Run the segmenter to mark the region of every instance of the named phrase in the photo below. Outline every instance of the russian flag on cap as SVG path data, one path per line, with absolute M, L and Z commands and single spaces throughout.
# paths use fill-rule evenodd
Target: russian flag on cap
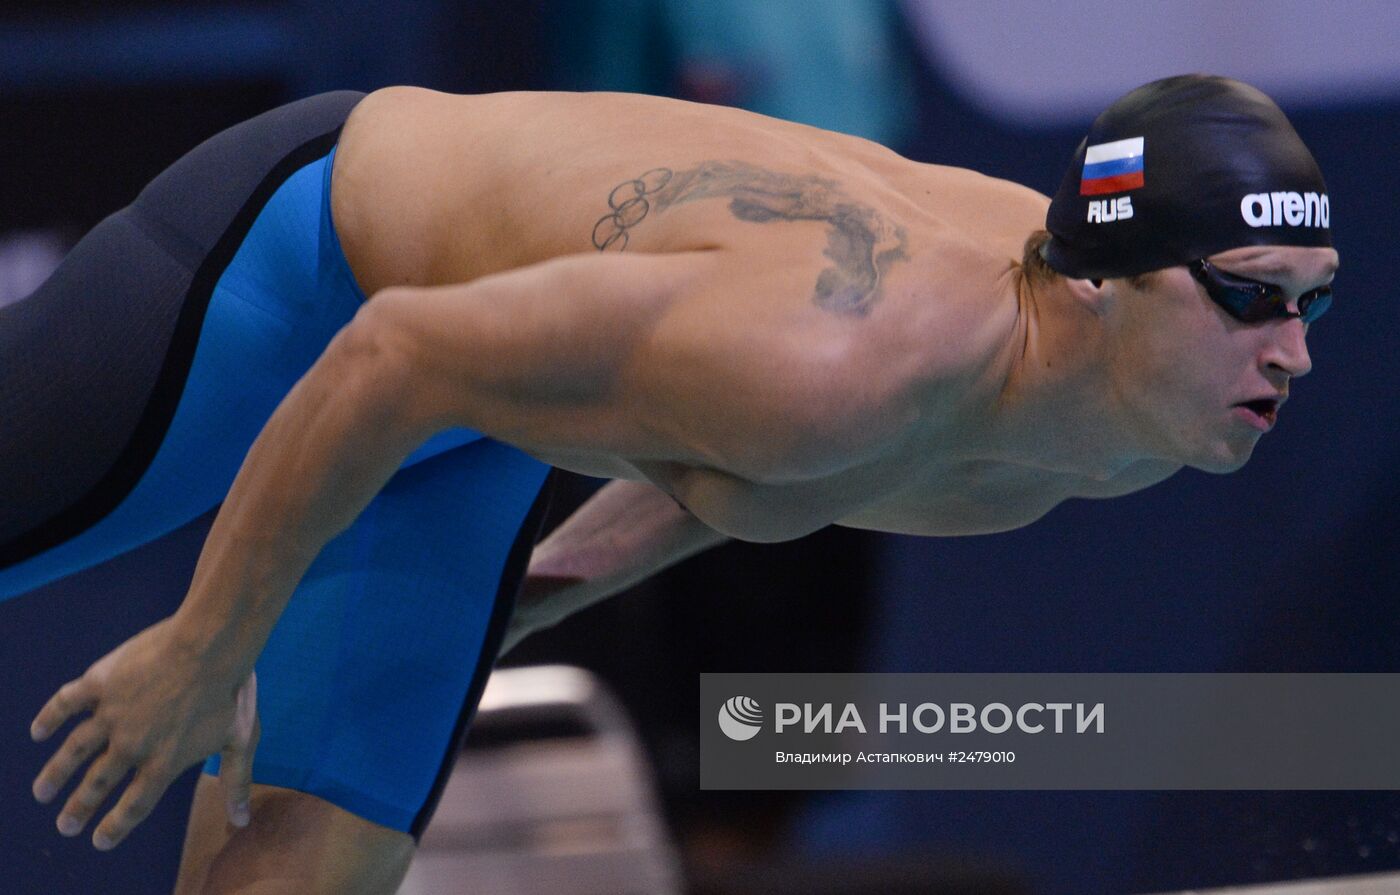
M 1135 137 L 1116 141 L 1089 146 L 1086 150 L 1080 193 L 1084 196 L 1127 191 L 1144 186 L 1144 137 Z

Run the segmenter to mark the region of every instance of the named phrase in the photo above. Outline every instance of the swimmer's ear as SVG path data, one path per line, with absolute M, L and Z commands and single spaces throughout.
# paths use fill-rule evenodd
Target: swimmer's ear
M 1107 286 L 1108 281 L 1101 279 L 1082 279 L 1066 278 L 1065 283 L 1070 296 L 1074 300 L 1096 316 L 1103 316 L 1111 300 L 1110 290 Z

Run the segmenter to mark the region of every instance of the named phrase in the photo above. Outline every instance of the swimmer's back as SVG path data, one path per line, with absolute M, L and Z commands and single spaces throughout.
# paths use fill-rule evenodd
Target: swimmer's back
M 944 237 L 1009 262 L 1019 258 L 1023 238 L 1043 220 L 1047 199 L 1032 190 L 962 169 L 914 163 L 870 141 L 729 108 L 631 94 L 518 93 L 460 96 L 401 86 L 372 93 L 356 110 L 343 135 L 335 172 L 335 214 L 349 259 L 368 294 L 388 285 L 453 283 L 563 255 L 595 251 L 595 227 L 608 210 L 613 188 L 659 166 L 679 173 L 707 163 L 732 161 L 779 174 L 822 178 L 911 233 L 910 254 L 928 250 Z M 779 250 L 792 240 L 824 242 L 821 226 L 812 221 L 771 228 L 737 220 L 723 201 L 681 203 L 628 230 L 627 252 L 669 252 L 718 247 L 757 253 Z

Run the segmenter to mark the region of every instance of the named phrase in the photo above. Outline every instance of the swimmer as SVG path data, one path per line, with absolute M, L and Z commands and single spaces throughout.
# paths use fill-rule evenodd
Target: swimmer
M 976 534 L 1026 526 L 1069 497 L 1111 497 L 1146 488 L 1186 466 L 1221 473 L 1240 468 L 1275 421 L 1294 378 L 1308 373 L 1307 326 L 1327 309 L 1336 262 L 1326 190 L 1317 166 L 1281 111 L 1261 92 L 1229 79 L 1187 75 L 1142 86 L 1096 119 L 1053 198 L 966 170 L 914 163 L 869 142 L 728 109 L 629 95 L 515 94 L 457 97 L 407 87 L 378 91 L 328 115 L 314 146 L 260 178 L 223 229 L 189 280 L 229 306 L 222 322 L 208 315 L 175 386 L 152 373 L 165 417 L 142 437 L 151 457 L 118 443 L 114 469 L 147 463 L 137 481 L 95 497 L 72 485 L 89 509 L 38 537 L 20 532 L 21 555 L 0 577 L 62 551 L 145 495 L 120 523 L 126 540 L 155 533 L 142 522 L 194 482 L 223 502 L 179 611 L 122 645 L 56 694 L 34 720 L 39 739 L 88 711 L 35 781 L 49 799 L 92 762 L 61 812 L 71 833 L 116 794 L 93 839 L 108 848 L 129 834 L 183 768 L 223 751 L 199 782 L 178 891 L 263 885 L 258 891 L 393 891 L 431 804 L 434 775 L 457 740 L 504 635 L 522 544 L 550 466 L 615 479 L 537 550 L 532 577 L 566 582 L 525 600 L 510 641 L 725 536 L 760 542 L 796 538 L 830 524 L 926 535 Z M 479 659 L 404 722 L 394 710 L 451 665 L 404 673 L 416 636 L 471 610 L 479 626 L 457 636 Z M 325 629 L 364 645 L 350 663 L 372 698 L 338 710 L 354 693 L 319 684 Z M 217 339 L 271 326 L 253 364 L 246 348 L 219 367 Z M 491 568 L 474 591 L 451 593 L 437 567 Z M 283 266 L 261 256 L 319 228 L 317 242 Z M 407 758 L 373 749 L 406 725 L 421 745 Z M 346 316 L 298 302 L 303 287 L 319 302 L 371 295 Z M 232 267 L 265 218 L 276 227 L 242 272 Z M 205 451 L 240 454 L 236 476 L 204 469 Z M 476 547 L 474 521 L 499 515 L 492 547 Z M 416 768 L 382 791 L 370 779 L 402 763 Z M 450 704 L 448 731 L 419 736 Z M 504 477 L 508 498 L 474 496 Z M 266 425 L 245 443 L 241 433 L 265 410 Z M 331 858 L 347 860 L 364 877 L 336 873 Z M 365 580 L 368 598 L 344 596 Z

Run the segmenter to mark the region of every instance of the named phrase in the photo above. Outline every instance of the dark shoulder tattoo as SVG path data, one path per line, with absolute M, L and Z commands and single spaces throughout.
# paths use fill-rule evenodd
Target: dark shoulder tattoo
M 625 251 L 631 230 L 653 211 L 660 213 L 673 206 L 702 199 L 728 198 L 731 215 L 746 222 L 823 221 L 827 226 L 827 244 L 824 254 L 833 264 L 821 272 L 814 287 L 813 300 L 818 306 L 837 313 L 864 315 L 880 296 L 881 279 L 892 264 L 907 259 L 905 229 L 888 221 L 873 208 L 845 194 L 837 181 L 813 175 L 786 174 L 735 161 L 711 161 L 683 171 L 657 167 L 612 188 L 608 198 L 609 212 L 596 221 L 591 241 L 598 251 Z

